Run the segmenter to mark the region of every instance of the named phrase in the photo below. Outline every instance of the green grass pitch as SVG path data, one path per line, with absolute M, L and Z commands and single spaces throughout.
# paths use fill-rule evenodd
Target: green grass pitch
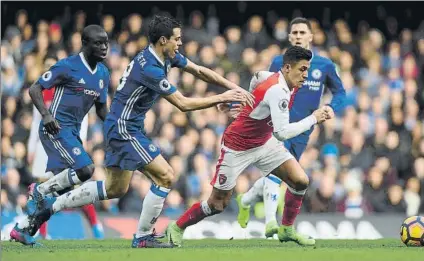
M 157 260 L 172 261 L 186 261 L 190 260 L 209 261 L 227 260 L 232 261 L 288 261 L 292 260 L 299 261 L 310 261 L 314 260 L 331 261 L 377 261 L 424 260 L 424 247 L 413 248 L 404 246 L 400 241 L 395 239 L 373 240 L 317 240 L 316 247 L 300 247 L 293 243 L 281 243 L 277 240 L 254 239 L 250 240 L 193 240 L 185 241 L 183 248 L 165 249 L 133 249 L 129 247 L 132 241 L 117 239 L 100 241 L 85 240 L 77 241 L 62 240 L 50 241 L 40 241 L 44 246 L 32 248 L 13 242 L 2 242 L 2 260 L 7 261 L 64 261 L 68 260 L 75 261 L 153 261 Z

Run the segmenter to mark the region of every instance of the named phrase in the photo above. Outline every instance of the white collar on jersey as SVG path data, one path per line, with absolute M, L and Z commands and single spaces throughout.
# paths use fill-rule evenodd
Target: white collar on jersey
M 163 66 L 165 66 L 164 61 L 161 60 L 157 54 L 154 49 L 150 44 L 149 46 L 149 50 L 153 55 L 161 64 Z
M 83 53 L 81 52 L 80 51 L 79 55 L 82 61 L 85 66 L 90 72 L 91 74 L 95 74 L 97 70 L 97 65 L 96 63 L 96 67 L 93 71 L 91 68 L 85 58 Z

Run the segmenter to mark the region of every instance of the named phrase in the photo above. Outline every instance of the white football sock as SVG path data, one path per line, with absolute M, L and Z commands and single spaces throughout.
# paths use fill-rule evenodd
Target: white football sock
M 137 229 L 136 237 L 138 238 L 152 233 L 152 229 L 158 218 L 163 208 L 164 203 L 167 196 L 170 190 L 170 189 L 152 184 L 150 189 L 143 202 L 142 212 L 141 212 Z
M 264 182 L 265 178 L 263 177 L 262 177 L 261 178 L 257 180 L 251 188 L 242 196 L 241 201 L 242 205 L 246 207 L 249 206 L 259 200 L 263 193 Z
M 81 207 L 88 204 L 93 203 L 100 200 L 106 200 L 107 196 L 105 186 L 105 181 L 90 181 L 85 183 L 79 187 L 75 189 L 56 198 L 56 200 L 53 204 L 53 210 L 55 213 L 61 210 L 68 208 L 72 208 Z
M 43 195 L 62 190 L 70 187 L 74 185 L 77 185 L 83 183 L 79 179 L 75 171 L 75 170 L 68 168 L 57 174 L 38 186 L 38 191 Z
M 30 227 L 29 226 L 29 217 L 27 216 L 26 215 L 23 219 L 18 222 L 18 228 L 22 229 Z
M 265 213 L 265 220 L 266 224 L 270 222 L 271 221 L 275 221 L 276 223 L 276 214 L 278 205 L 278 201 L 280 193 L 280 187 L 282 180 L 277 177 L 271 174 L 265 178 L 265 184 L 263 188 L 263 194 Z

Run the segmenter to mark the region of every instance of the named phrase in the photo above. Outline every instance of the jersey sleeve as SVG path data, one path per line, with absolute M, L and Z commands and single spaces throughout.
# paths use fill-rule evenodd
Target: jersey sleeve
M 140 80 L 141 84 L 158 93 L 161 95 L 166 96 L 172 94 L 178 89 L 170 83 L 167 79 L 164 71 L 160 68 L 153 66 L 145 66 L 144 69 L 142 77 L 140 77 Z
M 171 60 L 171 65 L 172 67 L 185 68 L 187 65 L 187 58 L 183 55 L 178 52 L 177 52 L 175 57 Z
M 277 84 L 268 89 L 264 97 L 264 101 L 268 104 L 270 110 L 272 123 L 273 124 L 274 132 L 280 131 L 284 126 L 289 124 L 289 108 L 290 94 L 284 90 L 281 85 Z
M 63 61 L 59 61 L 48 70 L 41 75 L 37 82 L 41 85 L 43 89 L 50 89 L 66 81 L 67 77 L 69 73 L 69 66 Z
M 279 140 L 286 140 L 296 136 L 310 129 L 316 122 L 315 116 L 311 115 L 307 117 L 300 121 L 294 123 L 290 123 L 289 108 L 290 94 L 283 89 L 281 85 L 275 85 L 267 91 L 264 97 L 264 101 L 268 104 L 270 111 L 273 128 L 274 136 Z
M 270 66 L 269 71 L 272 72 L 278 72 L 282 66 L 283 64 L 283 56 L 281 55 L 279 55 L 275 57 L 274 58 Z
M 336 113 L 337 112 L 341 111 L 344 107 L 346 97 L 346 93 L 341 80 L 336 70 L 334 63 L 332 63 L 328 66 L 328 70 L 329 70 L 327 74 L 326 85 L 330 90 L 333 95 L 333 97 L 330 104 L 329 104 L 333 109 Z

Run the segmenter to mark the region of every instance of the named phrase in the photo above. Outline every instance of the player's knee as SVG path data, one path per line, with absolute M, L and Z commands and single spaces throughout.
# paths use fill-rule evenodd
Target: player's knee
M 298 175 L 297 179 L 294 183 L 294 189 L 298 191 L 304 190 L 308 188 L 309 184 L 309 178 L 305 172 L 302 172 L 302 173 Z
M 171 169 L 173 168 L 169 166 L 160 174 L 159 179 L 157 182 L 157 185 L 167 188 L 171 188 L 172 185 L 175 181 L 175 174 L 173 169 Z
M 84 182 L 91 178 L 94 172 L 95 168 L 94 164 L 91 164 L 75 171 L 77 175 L 79 180 L 82 182 Z

